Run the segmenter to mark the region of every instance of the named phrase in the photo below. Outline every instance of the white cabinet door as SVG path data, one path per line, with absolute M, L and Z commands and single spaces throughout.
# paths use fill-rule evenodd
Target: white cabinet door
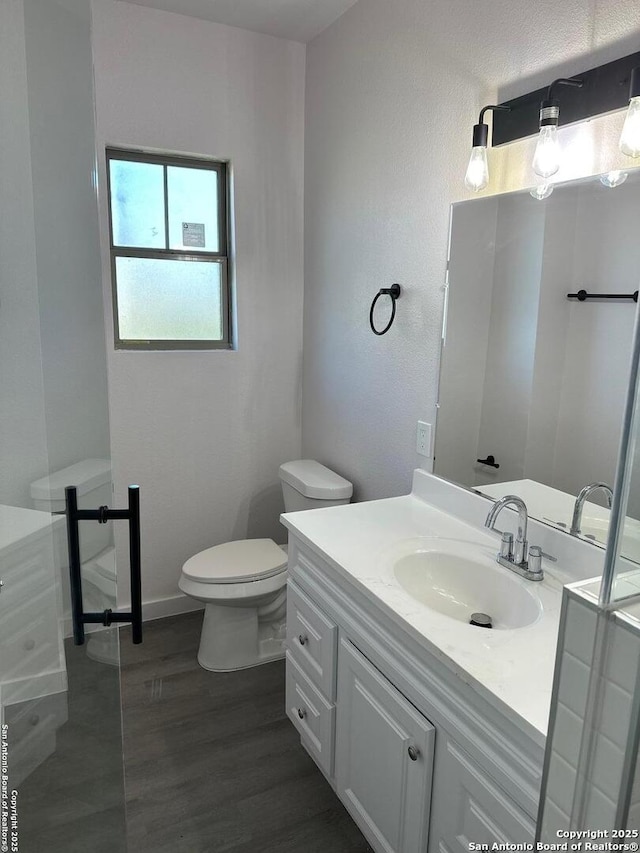
M 354 646 L 342 638 L 339 649 L 336 721 L 336 745 L 335 768 L 338 794 L 373 848 L 380 853 L 425 853 L 427 846 L 435 729 Z
M 534 821 L 499 788 L 473 760 L 470 756 L 444 733 L 440 733 L 436 755 L 429 851 L 433 853 L 468 853 L 470 843 L 491 845 L 495 843 L 533 843 L 535 835 Z

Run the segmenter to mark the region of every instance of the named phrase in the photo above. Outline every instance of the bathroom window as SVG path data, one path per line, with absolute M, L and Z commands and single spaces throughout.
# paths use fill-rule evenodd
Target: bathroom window
M 228 200 L 227 163 L 221 162 L 107 149 L 112 280 L 116 348 L 150 350 L 231 348 L 230 297 L 227 220 Z

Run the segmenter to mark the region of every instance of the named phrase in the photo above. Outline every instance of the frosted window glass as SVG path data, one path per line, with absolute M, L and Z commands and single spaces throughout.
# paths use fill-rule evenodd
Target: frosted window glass
M 123 257 L 116 257 L 116 278 L 119 336 L 121 340 L 223 340 L 221 283 L 222 263 Z
M 203 251 L 216 252 L 220 251 L 218 236 L 218 175 L 216 171 L 190 168 L 169 166 L 167 172 L 169 219 L 169 245 L 171 249 L 190 251 Z
M 166 249 L 165 234 L 164 187 L 163 165 L 117 160 L 111 159 L 110 164 L 110 174 L 113 244 L 119 246 Z

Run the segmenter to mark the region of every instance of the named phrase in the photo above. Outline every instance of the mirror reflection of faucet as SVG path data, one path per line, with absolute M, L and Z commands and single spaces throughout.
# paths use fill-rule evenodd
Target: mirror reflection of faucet
M 500 550 L 497 556 L 497 562 L 504 567 L 531 581 L 540 581 L 545 577 L 542 568 L 542 550 L 540 546 L 533 546 L 529 547 L 527 539 L 528 514 L 525 502 L 519 497 L 515 495 L 507 495 L 494 503 L 486 518 L 485 525 L 489 530 L 495 530 L 494 524 L 499 514 L 505 507 L 512 507 L 518 511 L 518 530 L 515 545 L 513 539 L 513 533 L 497 531 L 502 537 Z
M 595 482 L 585 486 L 579 493 L 575 502 L 570 530 L 570 534 L 577 536 L 581 534 L 582 516 L 585 502 L 592 493 L 598 490 L 602 490 L 606 496 L 608 509 L 612 508 L 613 494 L 611 487 L 607 484 L 603 482 Z M 587 537 L 591 539 L 596 537 Z

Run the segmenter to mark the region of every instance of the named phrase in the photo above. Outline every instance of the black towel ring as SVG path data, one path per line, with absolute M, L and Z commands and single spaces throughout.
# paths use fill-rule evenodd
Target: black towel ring
M 401 288 L 399 284 L 395 283 L 389 288 L 384 288 L 380 290 L 373 300 L 370 310 L 369 320 L 372 332 L 379 336 L 386 334 L 389 330 L 394 322 L 396 311 L 396 302 L 401 294 Z M 374 325 L 373 318 L 375 306 L 379 298 L 384 295 L 390 295 L 392 303 L 392 312 L 389 321 L 385 327 L 381 330 L 376 329 Z

